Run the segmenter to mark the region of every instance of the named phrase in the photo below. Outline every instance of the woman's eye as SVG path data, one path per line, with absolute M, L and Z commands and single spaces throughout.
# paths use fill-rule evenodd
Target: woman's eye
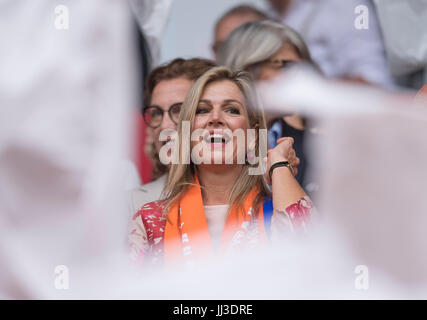
M 204 114 L 209 112 L 209 110 L 205 107 L 198 107 L 196 110 L 196 114 Z
M 234 107 L 228 107 L 226 111 L 232 114 L 240 114 L 240 110 L 238 108 Z

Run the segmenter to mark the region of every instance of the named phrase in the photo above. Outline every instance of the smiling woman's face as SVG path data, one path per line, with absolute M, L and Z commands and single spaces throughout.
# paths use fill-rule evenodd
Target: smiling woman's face
M 198 129 L 202 129 L 205 133 L 202 141 L 192 141 L 192 149 L 196 144 L 201 143 L 203 148 L 211 149 L 211 162 L 213 163 L 215 157 L 221 156 L 222 162 L 220 163 L 225 163 L 225 150 L 228 144 L 233 140 L 233 162 L 236 163 L 237 155 L 237 138 L 232 136 L 231 133 L 238 129 L 242 129 L 246 135 L 246 130 L 250 128 L 245 99 L 240 89 L 232 82 L 228 80 L 224 80 L 208 84 L 205 89 L 197 107 L 194 120 L 193 132 Z M 243 151 L 247 150 L 244 142 Z

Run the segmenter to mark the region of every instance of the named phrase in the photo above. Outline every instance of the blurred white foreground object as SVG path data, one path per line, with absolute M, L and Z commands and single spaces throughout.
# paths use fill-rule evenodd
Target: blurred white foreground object
M 312 162 L 316 163 L 320 184 L 319 210 L 323 215 L 325 224 L 335 229 L 343 240 L 353 251 L 353 255 L 369 266 L 378 269 L 391 278 L 410 287 L 420 287 L 427 290 L 427 237 L 424 232 L 427 221 L 425 213 L 427 209 L 423 200 L 427 191 L 427 173 L 425 166 L 427 159 L 427 108 L 419 108 L 414 102 L 414 95 L 405 92 L 392 94 L 365 86 L 354 86 L 344 83 L 328 82 L 304 70 L 293 70 L 272 83 L 260 85 L 260 92 L 266 107 L 269 111 L 279 113 L 282 105 L 292 105 L 295 111 L 317 120 L 323 133 L 319 144 L 313 144 Z
M 103 0 L 84 1 L 68 0 L 60 2 L 48 0 L 26 1 L 2 0 L 0 6 L 0 144 L 0 297 L 36 298 L 59 297 L 71 291 L 55 289 L 55 266 L 66 265 L 70 273 L 70 288 L 78 286 L 79 278 L 76 273 L 78 266 L 89 264 L 105 265 L 109 257 L 121 251 L 125 237 L 126 223 L 120 201 L 121 187 L 121 160 L 126 156 L 131 131 L 128 113 L 136 103 L 135 53 L 131 14 L 127 1 Z

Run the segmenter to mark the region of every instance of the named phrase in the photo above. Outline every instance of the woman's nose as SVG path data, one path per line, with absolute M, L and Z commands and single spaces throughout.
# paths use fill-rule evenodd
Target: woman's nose
M 214 126 L 223 125 L 224 123 L 222 116 L 222 112 L 219 110 L 212 110 L 210 119 L 209 120 L 209 125 L 210 125 Z

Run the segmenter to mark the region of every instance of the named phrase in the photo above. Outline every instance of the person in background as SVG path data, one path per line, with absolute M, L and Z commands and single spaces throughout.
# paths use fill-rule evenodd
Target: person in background
M 158 66 L 160 60 L 161 42 L 169 21 L 169 16 L 172 9 L 173 0 L 129 0 L 128 2 L 134 18 L 134 23 L 137 27 L 137 32 L 135 32 L 138 62 L 137 69 L 139 78 L 138 81 L 138 89 L 141 87 L 139 83 L 144 84 L 151 70 Z M 126 186 L 126 190 L 131 190 L 137 188 L 143 183 L 151 182 L 151 174 L 152 168 L 150 164 L 150 160 L 144 152 L 144 145 L 147 138 L 147 128 L 142 118 L 141 109 L 143 105 L 143 100 L 144 94 L 143 90 L 139 90 L 138 101 L 133 110 L 134 115 L 132 117 L 134 121 L 133 143 L 130 157 L 137 168 L 139 174 L 129 181 Z M 135 168 L 128 170 L 130 175 Z M 132 185 L 132 188 L 127 188 Z
M 301 34 L 306 42 L 314 60 L 324 73 L 328 77 L 361 83 L 371 84 L 386 88 L 393 88 L 394 84 L 387 65 L 384 46 L 375 10 L 370 1 L 364 0 L 277 0 L 268 0 L 271 7 L 269 12 L 272 18 L 291 27 Z M 368 9 L 368 29 L 358 29 L 354 24 L 360 14 L 356 13 L 356 7 Z
M 280 138 L 276 147 L 264 154 L 259 147 L 264 143 L 260 135 L 266 127 L 263 111 L 258 104 L 250 75 L 246 72 L 233 72 L 225 67 L 215 67 L 206 72 L 192 87 L 185 100 L 180 114 L 178 128 L 178 142 L 175 156 L 182 159 L 192 154 L 197 146 L 202 145 L 200 156 L 203 161 L 196 162 L 192 155 L 189 163 L 172 163 L 162 200 L 146 204 L 133 216 L 129 240 L 133 259 L 142 265 L 175 263 L 180 262 L 190 266 L 209 255 L 222 255 L 249 250 L 267 242 L 269 232 L 272 239 L 307 229 L 310 223 L 313 205 L 294 177 L 294 167 L 299 161 L 292 146 L 293 138 Z M 260 162 L 238 161 L 239 157 L 249 159 L 250 148 L 239 148 L 237 138 L 233 133 L 241 129 L 245 136 L 245 144 L 253 146 Z M 188 150 L 182 142 L 184 121 L 190 121 L 192 134 L 197 130 L 202 130 L 201 140 L 191 141 Z M 272 186 L 272 192 L 267 186 L 263 170 L 256 172 L 250 171 L 262 164 L 264 156 L 267 156 L 267 180 Z M 267 211 L 264 206 L 267 201 L 272 205 L 271 225 L 266 223 Z M 257 131 L 257 138 L 253 141 L 248 141 L 248 128 Z M 233 152 L 228 154 L 224 151 L 229 145 Z
M 417 90 L 427 83 L 427 44 L 427 30 L 426 26 L 427 16 L 427 1 L 377 0 L 372 1 L 375 6 L 384 39 L 389 65 L 389 69 L 399 86 Z
M 241 25 L 247 22 L 254 21 L 258 21 L 268 19 L 267 15 L 258 9 L 252 6 L 248 5 L 240 5 L 230 9 L 220 17 L 217 21 L 215 25 L 214 32 L 214 41 L 212 49 L 215 55 L 216 56 L 220 47 L 224 42 L 232 31 Z
M 273 21 L 264 21 L 248 22 L 234 30 L 220 49 L 217 60 L 217 64 L 227 66 L 234 70 L 247 70 L 258 81 L 270 80 L 278 76 L 286 68 L 299 63 L 306 63 L 318 70 L 302 37 L 293 29 Z M 304 148 L 304 140 L 307 132 L 305 119 L 299 115 L 293 113 L 290 106 L 284 105 L 283 117 L 271 117 L 267 123 L 269 130 L 269 143 L 271 148 L 276 147 L 276 140 L 282 137 L 292 137 L 294 141 L 294 148 L 301 161 L 298 174 L 296 178 L 301 185 L 310 189 L 311 182 L 306 181 L 306 170 L 308 163 Z
M 143 204 L 153 201 L 158 200 L 167 179 L 167 175 L 168 167 L 162 164 L 159 158 L 160 149 L 168 142 L 159 140 L 159 135 L 162 130 L 176 130 L 179 113 L 183 102 L 188 91 L 196 79 L 216 64 L 213 61 L 196 58 L 186 60 L 179 58 L 154 69 L 149 75 L 147 79 L 144 91 L 144 100 L 143 117 L 146 124 L 149 128 L 151 140 L 147 140 L 146 147 L 146 151 L 153 163 L 153 181 L 131 191 L 130 194 L 130 212 L 133 214 L 138 211 Z

